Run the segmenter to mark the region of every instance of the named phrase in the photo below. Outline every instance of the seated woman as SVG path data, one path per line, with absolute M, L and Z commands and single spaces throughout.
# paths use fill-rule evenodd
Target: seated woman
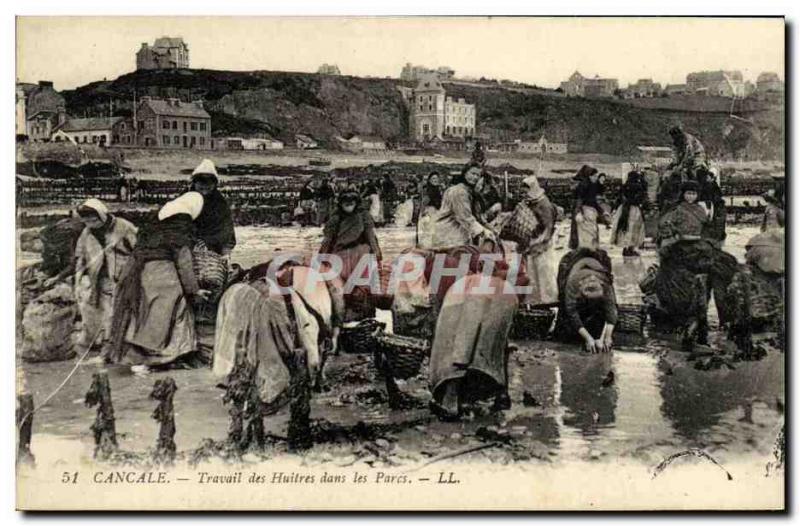
M 441 419 L 454 419 L 464 414 L 470 404 L 483 399 L 494 397 L 494 410 L 510 409 L 511 402 L 508 393 L 508 363 L 507 338 L 519 301 L 517 295 L 504 293 L 504 279 L 496 276 L 488 278 L 474 273 L 460 279 L 446 292 L 437 320 L 430 361 L 429 383 L 433 398 L 431 408 Z M 479 290 L 482 281 L 487 279 L 494 291 L 490 293 Z
M 613 332 L 618 318 L 617 305 L 610 259 L 605 251 L 580 248 L 566 254 L 560 262 L 557 279 L 559 295 L 559 306 L 555 331 L 555 336 L 563 341 L 583 341 L 585 350 L 592 353 L 610 352 L 613 342 Z
M 118 218 L 111 214 L 102 202 L 96 199 L 89 199 L 77 208 L 77 214 L 86 226 L 78 239 L 75 250 L 75 266 L 74 287 L 76 300 L 82 319 L 79 343 L 84 349 L 94 343 L 109 342 L 111 338 L 111 323 L 114 299 L 118 282 L 136 244 L 137 230 L 135 226 L 123 218 Z M 103 336 L 98 337 L 102 329 Z
M 193 222 L 199 215 L 203 207 L 203 196 L 196 192 L 188 192 L 164 205 L 158 212 L 156 221 L 143 227 L 131 260 L 123 271 L 115 300 L 112 322 L 113 345 L 106 357 L 107 361 L 117 364 L 125 359 L 128 363 L 152 366 L 163 366 L 196 351 L 196 336 L 192 302 L 199 298 L 206 300 L 210 292 L 199 288 L 193 269 L 191 250 L 193 243 Z
M 375 231 L 375 226 L 369 212 L 361 207 L 361 199 L 357 191 L 348 188 L 340 194 L 337 210 L 325 225 L 323 233 L 323 239 L 319 253 L 337 255 L 343 264 L 340 274 L 341 281 L 346 282 L 362 262 L 362 258 L 374 258 L 376 263 L 380 263 L 382 257 Z M 351 321 L 374 317 L 375 309 L 370 300 L 369 287 L 357 286 L 345 298 L 345 304 L 347 308 L 346 321 Z

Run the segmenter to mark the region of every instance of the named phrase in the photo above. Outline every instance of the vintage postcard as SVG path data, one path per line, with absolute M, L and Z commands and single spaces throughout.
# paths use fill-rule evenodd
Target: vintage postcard
M 785 22 L 783 18 L 291 17 L 22 17 L 17 18 L 16 81 L 16 352 L 17 508 L 23 510 L 774 510 L 785 508 Z

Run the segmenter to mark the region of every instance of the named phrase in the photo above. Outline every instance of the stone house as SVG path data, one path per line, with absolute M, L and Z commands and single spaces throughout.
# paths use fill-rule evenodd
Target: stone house
M 211 147 L 211 118 L 204 108 L 202 101 L 183 102 L 178 99 L 157 99 L 149 97 L 143 97 L 137 107 L 136 116 L 136 142 L 137 146 L 178 149 L 184 148 L 207 149 Z
M 141 70 L 164 69 L 176 69 L 189 68 L 189 51 L 188 46 L 181 37 L 169 37 L 165 36 L 156 39 L 153 47 L 146 43 L 142 43 L 140 48 L 136 54 L 136 69 Z
M 410 138 L 417 142 L 428 142 L 435 138 L 442 139 L 446 137 L 459 137 L 464 138 L 474 136 L 476 127 L 476 109 L 474 104 L 467 103 L 463 98 L 455 100 L 451 97 L 446 97 L 445 91 L 437 75 L 428 75 L 420 79 L 409 100 L 409 128 Z
M 95 144 L 101 146 L 124 144 L 132 145 L 132 122 L 122 117 L 81 118 L 69 118 L 53 135 L 51 140 L 55 142 L 67 141 L 79 144 Z

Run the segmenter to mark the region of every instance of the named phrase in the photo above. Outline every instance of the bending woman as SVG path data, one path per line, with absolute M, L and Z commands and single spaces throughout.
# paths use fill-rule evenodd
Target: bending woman
M 504 280 L 498 277 L 488 278 L 479 274 L 470 274 L 461 279 L 446 292 L 437 321 L 431 356 L 429 384 L 434 398 L 430 408 L 442 419 L 454 419 L 464 414 L 470 404 L 479 400 L 494 397 L 494 410 L 510 409 L 511 403 L 508 393 L 507 354 L 507 338 L 519 301 L 516 295 L 504 293 Z M 483 281 L 488 279 L 493 292 L 480 290 Z
M 580 248 L 567 253 L 561 260 L 558 271 L 559 307 L 555 333 L 557 337 L 563 341 L 583 341 L 585 350 L 592 353 L 607 352 L 611 350 L 613 339 L 613 331 L 618 319 L 617 303 L 613 285 L 613 278 L 610 259 L 605 251 Z
M 157 221 L 142 228 L 132 259 L 126 267 L 121 278 L 115 301 L 112 322 L 113 345 L 106 360 L 117 364 L 124 360 L 131 364 L 164 365 L 196 350 L 196 337 L 194 319 L 191 303 L 196 298 L 208 299 L 209 291 L 200 289 L 192 267 L 193 222 L 200 214 L 203 207 L 203 196 L 196 192 L 189 192 L 164 205 L 158 213 Z

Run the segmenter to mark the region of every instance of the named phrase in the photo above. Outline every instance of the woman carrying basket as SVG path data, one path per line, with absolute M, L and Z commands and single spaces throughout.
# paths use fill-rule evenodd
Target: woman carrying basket
M 558 300 L 554 248 L 554 238 L 558 216 L 558 210 L 547 197 L 536 176 L 530 176 L 522 181 L 526 194 L 517 206 L 527 208 L 526 216 L 532 219 L 531 224 L 533 228 L 529 237 L 522 246 L 518 245 L 518 249 L 525 258 L 526 274 L 534 290 L 524 298 L 523 303 L 527 305 L 544 305 L 555 304 Z M 516 210 L 514 216 L 518 215 Z

